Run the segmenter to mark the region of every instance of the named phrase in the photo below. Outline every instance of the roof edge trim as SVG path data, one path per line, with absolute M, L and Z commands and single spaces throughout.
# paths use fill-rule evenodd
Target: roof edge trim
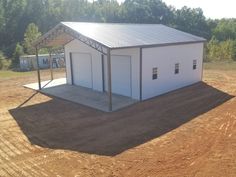
M 192 44 L 201 43 L 205 43 L 208 41 L 206 40 L 200 40 L 202 41 L 198 40 L 200 41 L 192 41 L 184 42 L 168 43 L 159 44 L 143 45 L 130 46 L 124 47 L 114 47 L 110 49 L 119 49 L 134 48 L 146 48 L 161 47 L 169 46 L 182 45 Z

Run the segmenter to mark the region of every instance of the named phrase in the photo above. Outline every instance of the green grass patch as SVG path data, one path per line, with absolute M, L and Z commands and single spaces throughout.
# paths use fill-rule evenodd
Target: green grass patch
M 204 69 L 209 70 L 235 70 L 236 72 L 236 61 L 219 62 L 221 61 L 217 62 L 208 62 L 204 63 Z

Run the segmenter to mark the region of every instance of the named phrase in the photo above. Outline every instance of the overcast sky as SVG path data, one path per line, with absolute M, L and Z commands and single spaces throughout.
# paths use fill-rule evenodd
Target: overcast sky
M 208 18 L 216 19 L 217 18 L 236 18 L 236 0 L 161 0 L 164 2 L 168 5 L 171 5 L 177 8 L 182 8 L 183 6 L 187 6 L 192 8 L 196 8 L 199 7 L 203 9 L 204 15 Z M 124 0 L 117 0 L 120 2 L 124 2 Z

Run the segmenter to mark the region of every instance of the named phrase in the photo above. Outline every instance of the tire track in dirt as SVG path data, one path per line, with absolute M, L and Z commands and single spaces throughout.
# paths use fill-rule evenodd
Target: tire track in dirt
M 235 166 L 235 161 L 229 160 L 230 158 L 226 157 L 230 154 L 228 154 L 228 150 L 232 148 L 233 144 L 229 143 L 229 139 L 234 131 L 236 130 L 235 124 L 235 120 L 236 116 L 230 113 L 231 112 L 226 112 L 225 114 L 221 115 L 221 122 L 217 130 L 217 134 L 214 134 L 214 142 L 206 156 L 201 160 L 201 164 L 203 165 L 196 167 L 199 169 L 197 173 L 194 174 L 194 176 L 199 177 L 203 176 L 207 171 L 208 175 L 211 168 L 212 169 L 217 168 L 213 166 L 218 166 L 219 170 L 223 165 L 223 164 L 220 163 L 221 161 L 225 163 L 224 165 L 229 166 Z M 208 161 L 207 165 L 203 163 L 204 159 L 208 159 Z M 233 174 L 229 172 L 227 176 L 233 176 L 231 177 L 235 176 L 230 174 Z M 211 171 L 212 175 L 218 171 Z M 224 157 L 220 154 L 224 154 L 225 153 Z
M 1 167 L 0 174 L 4 174 L 3 173 L 10 175 L 8 176 L 18 176 L 15 174 L 22 174 L 22 176 L 37 176 L 35 177 L 42 176 L 56 176 L 56 173 L 55 173 L 44 167 L 47 167 L 47 164 L 52 163 L 60 158 L 54 156 L 53 153 L 54 152 L 42 152 L 39 154 L 31 157 L 20 159 L 18 158 L 14 160 L 14 164 L 11 159 L 9 159 L 2 164 Z

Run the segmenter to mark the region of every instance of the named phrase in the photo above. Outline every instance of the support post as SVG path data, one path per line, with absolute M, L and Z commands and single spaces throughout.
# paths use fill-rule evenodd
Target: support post
M 67 75 L 68 77 L 67 68 L 67 64 L 66 57 L 65 46 L 63 46 L 64 59 L 65 67 L 66 80 L 68 83 L 68 78 Z
M 74 85 L 74 81 L 73 70 L 73 63 L 71 62 L 73 62 L 72 58 L 72 54 L 70 51 L 69 55 L 70 59 L 69 57 L 70 61 L 70 69 L 71 73 L 70 71 L 71 77 L 71 85 Z
M 203 72 L 204 62 L 206 58 L 206 44 L 204 41 L 203 45 L 203 49 L 202 60 L 202 64 L 201 68 L 202 66 L 201 70 L 202 68 L 201 75 L 201 82 L 203 79 Z
M 107 52 L 107 63 L 108 73 L 107 71 L 108 79 L 108 99 L 109 107 L 109 111 L 112 111 L 112 90 L 111 75 L 111 51 L 108 47 Z
M 53 68 L 52 63 L 53 65 L 52 60 L 52 54 L 50 49 L 49 52 L 49 56 L 50 68 L 51 80 L 53 80 Z
M 142 101 L 142 48 L 140 48 L 140 77 L 139 75 L 140 79 L 140 101 Z
M 36 56 L 37 70 L 38 82 L 39 90 L 41 90 L 41 84 L 40 73 L 39 60 L 38 53 L 38 49 L 36 46 L 35 50 L 36 48 Z
M 103 88 L 103 92 L 105 92 L 105 78 L 104 73 L 105 75 L 104 68 L 104 56 L 102 53 L 101 57 L 102 63 L 102 78 Z

